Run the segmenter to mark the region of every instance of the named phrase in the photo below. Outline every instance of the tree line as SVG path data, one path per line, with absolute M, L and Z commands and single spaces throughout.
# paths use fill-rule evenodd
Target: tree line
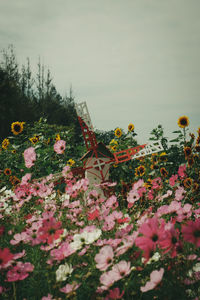
M 10 133 L 11 123 L 17 121 L 26 122 L 30 124 L 33 123 L 41 118 L 47 119 L 47 123 L 65 126 L 71 126 L 75 129 L 77 139 L 79 139 L 81 135 L 80 127 L 77 118 L 74 102 L 74 97 L 71 87 L 69 91 L 69 95 L 61 96 L 54 85 L 50 70 L 45 68 L 39 59 L 37 66 L 37 72 L 34 77 L 31 70 L 30 59 L 27 58 L 26 63 L 20 67 L 17 61 L 14 48 L 11 44 L 6 50 L 4 48 L 1 52 L 0 69 L 0 140 L 6 138 Z

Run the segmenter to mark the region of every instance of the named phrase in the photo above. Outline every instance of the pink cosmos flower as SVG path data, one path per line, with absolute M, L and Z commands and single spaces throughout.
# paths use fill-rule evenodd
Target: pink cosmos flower
M 38 232 L 39 236 L 39 238 L 42 242 L 46 242 L 49 244 L 51 244 L 54 240 L 58 239 L 63 232 L 63 230 L 61 227 L 62 224 L 59 220 L 59 222 L 54 218 L 50 218 L 52 219 L 43 220 L 43 225 L 39 228 Z
M 162 186 L 162 181 L 161 177 L 156 177 L 158 178 L 154 178 L 152 181 L 152 188 L 157 190 L 161 188 Z
M 54 151 L 58 154 L 63 154 L 65 150 L 66 146 L 66 142 L 63 140 L 57 140 L 55 144 L 54 145 Z
M 177 188 L 175 194 L 175 198 L 177 201 L 181 201 L 184 197 L 184 195 L 186 192 L 183 187 L 178 187 L 178 190 Z
M 133 184 L 133 190 L 137 190 L 138 188 L 143 187 L 144 183 L 144 180 L 143 179 L 139 179 L 138 181 Z
M 29 276 L 29 273 L 27 272 L 32 272 L 34 268 L 34 267 L 31 263 L 27 262 L 25 263 L 19 262 L 18 261 L 16 266 L 15 266 L 7 272 L 7 281 L 10 282 L 21 280 L 23 280 Z
M 65 243 L 62 243 L 60 247 L 57 249 L 50 250 L 52 251 L 50 253 L 52 258 L 54 260 L 60 261 L 69 256 L 75 252 L 77 251 L 73 249 L 72 249 L 69 243 L 67 242 L 63 242 Z
M 94 220 L 99 217 L 99 211 L 100 210 L 96 209 L 92 212 L 89 212 L 88 215 L 88 220 L 91 221 L 89 220 Z
M 54 300 L 52 295 L 51 294 L 47 294 L 49 295 L 42 297 L 42 299 L 40 300 Z
M 196 247 L 200 247 L 200 218 L 199 218 L 194 221 L 188 221 L 185 226 L 184 224 L 182 227 L 182 230 L 183 238 L 185 241 L 193 243 Z
M 153 190 L 150 190 L 148 193 L 148 198 L 149 200 L 153 200 L 154 198 Z
M 107 245 L 103 247 L 97 255 L 96 253 L 95 260 L 97 264 L 96 267 L 102 271 L 106 270 L 111 264 L 112 264 L 114 255 L 112 246 Z
M 80 284 L 78 284 L 75 282 L 71 283 L 73 284 L 68 284 L 64 287 L 60 289 L 60 291 L 67 294 L 72 292 L 73 291 L 74 291 L 79 288 Z
M 10 242 L 10 244 L 15 245 L 19 244 L 21 242 L 26 241 L 27 237 L 27 236 L 26 232 L 21 232 L 23 233 L 18 233 L 14 235 L 14 240 L 13 238 Z
M 142 292 L 146 292 L 153 289 L 159 284 L 162 279 L 164 273 L 164 269 L 162 268 L 158 271 L 159 270 L 154 270 L 150 275 L 150 281 L 147 282 L 145 286 L 140 287 L 140 289 Z
M 180 178 L 184 178 L 186 175 L 185 170 L 186 172 L 186 165 L 185 164 L 180 166 L 179 165 L 178 174 Z
M 119 279 L 120 279 L 130 274 L 131 271 L 130 266 L 131 265 L 130 262 L 127 262 L 123 260 L 124 261 L 120 261 L 117 265 L 116 263 L 112 268 L 112 271 L 116 272 L 117 275 Z
M 177 254 L 177 249 L 179 245 L 178 243 L 179 241 L 179 234 L 180 234 L 178 229 L 175 229 L 174 225 L 170 223 L 165 226 L 166 231 L 165 232 L 165 239 L 160 242 L 160 247 L 163 249 L 165 249 L 164 253 L 169 252 L 170 250 L 171 256 L 172 258 L 176 256 Z
M 165 227 L 165 223 L 164 219 L 159 219 L 155 217 L 147 219 L 147 221 L 141 225 L 138 231 L 140 231 L 138 232 L 144 235 L 142 236 L 137 237 L 135 242 L 137 246 L 141 248 L 141 249 L 146 248 L 147 245 L 157 244 L 165 238 L 165 230 L 164 225 Z
M 115 209 L 117 207 L 118 207 L 117 197 L 113 195 L 112 196 L 108 198 L 105 204 L 105 206 L 110 208 Z
M 140 197 L 139 193 L 135 190 L 131 190 L 128 195 L 127 200 L 127 201 L 129 204 L 128 203 L 128 208 L 131 208 L 135 202 L 139 200 L 140 198 Z
M 36 155 L 35 150 L 33 147 L 31 147 L 27 148 L 24 152 L 24 156 L 25 164 L 27 168 L 31 168 L 33 166 L 36 159 Z
M 169 184 L 173 187 L 175 185 L 178 178 L 178 177 L 177 173 L 176 175 L 172 175 L 169 179 Z
M 116 288 L 112 289 L 114 290 L 109 290 L 109 294 L 106 296 L 105 300 L 114 299 L 121 299 L 124 294 L 124 292 L 123 290 L 121 294 L 120 295 L 120 291 L 118 287 Z
M 115 271 L 111 270 L 107 272 L 104 272 L 100 277 L 100 281 L 102 285 L 103 283 L 102 290 L 106 290 L 111 286 L 112 286 L 114 282 L 119 280 L 119 276 L 118 275 Z

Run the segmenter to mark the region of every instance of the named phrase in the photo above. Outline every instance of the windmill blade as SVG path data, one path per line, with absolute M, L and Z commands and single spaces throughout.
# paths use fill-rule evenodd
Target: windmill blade
M 75 104 L 75 108 L 77 113 L 79 122 L 82 132 L 84 140 L 87 150 L 93 149 L 97 147 L 97 143 L 95 134 L 93 131 L 93 127 L 88 110 L 86 102 L 82 102 L 78 104 Z
M 134 159 L 144 156 L 149 155 L 150 155 L 150 154 L 159 152 L 164 151 L 164 149 L 161 143 L 161 141 L 158 141 L 154 142 L 146 144 L 146 146 L 141 150 L 134 154 L 135 155 L 131 158 Z
M 114 162 L 116 163 L 120 163 L 131 160 L 132 159 L 134 158 L 132 157 L 142 150 L 146 145 L 145 143 L 144 145 L 142 145 L 130 148 L 123 150 L 113 153 L 115 160 Z
M 93 131 L 93 127 L 89 113 L 86 102 L 85 101 L 77 104 L 75 104 L 75 108 L 78 116 L 85 122 L 89 130 Z

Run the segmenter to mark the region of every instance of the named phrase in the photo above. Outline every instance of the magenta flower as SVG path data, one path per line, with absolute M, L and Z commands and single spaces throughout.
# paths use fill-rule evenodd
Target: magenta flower
M 177 173 L 176 175 L 172 175 L 169 179 L 169 184 L 173 187 L 175 185 L 178 178 L 178 177 Z
M 178 174 L 180 178 L 183 178 L 187 175 L 185 173 L 186 169 L 186 165 L 185 164 L 180 166 L 179 165 Z
M 95 260 L 97 264 L 96 267 L 102 271 L 106 270 L 111 264 L 112 264 L 114 255 L 112 246 L 107 245 L 102 248 L 101 249 L 99 253 L 95 256 Z
M 143 250 L 143 251 L 149 253 L 155 250 L 157 245 L 164 239 L 166 234 L 165 231 L 165 222 L 163 219 L 159 219 L 155 217 L 151 218 L 148 218 L 146 222 L 141 225 L 138 231 L 143 235 L 136 238 L 135 242 L 136 246 L 137 246 Z M 146 256 L 145 252 L 144 256 Z
M 123 290 L 121 294 L 120 295 L 120 291 L 118 287 L 116 288 L 112 289 L 114 290 L 109 290 L 109 293 L 105 299 L 105 300 L 114 299 L 121 299 L 124 294 L 124 292 Z
M 196 247 L 200 247 L 200 218 L 199 218 L 194 221 L 188 221 L 185 226 L 184 224 L 182 227 L 182 230 L 183 238 L 185 241 L 193 243 Z
M 36 155 L 35 150 L 33 147 L 31 147 L 27 148 L 24 152 L 24 156 L 25 164 L 27 168 L 31 168 L 33 166 L 36 159 Z
M 63 140 L 58 140 L 54 145 L 54 151 L 58 154 L 63 154 L 65 150 L 66 146 L 66 142 Z
M 50 218 L 52 219 L 43 220 L 43 226 L 38 230 L 39 238 L 42 242 L 46 242 L 49 244 L 53 243 L 54 240 L 58 239 L 63 232 L 63 230 L 61 227 L 62 223 L 59 221 L 58 223 L 55 218 Z
M 5 268 L 10 265 L 14 256 L 10 251 L 8 248 L 3 248 L 5 249 L 0 249 L 0 269 L 3 268 Z
M 150 275 L 150 281 L 147 282 L 146 285 L 141 287 L 140 289 L 142 292 L 146 292 L 153 289 L 159 284 L 162 279 L 164 273 L 164 269 L 162 268 L 158 271 L 159 270 L 154 270 Z
M 165 249 L 164 253 L 169 252 L 170 250 L 171 256 L 172 258 L 176 256 L 177 254 L 177 249 L 179 245 L 179 230 L 175 228 L 173 224 L 167 224 L 167 227 L 165 232 L 166 234 L 165 239 L 163 239 L 160 243 L 160 247 L 163 249 Z

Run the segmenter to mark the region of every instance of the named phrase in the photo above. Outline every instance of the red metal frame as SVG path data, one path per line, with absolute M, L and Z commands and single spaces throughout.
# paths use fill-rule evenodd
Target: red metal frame
M 89 151 L 93 150 L 89 161 L 85 161 L 83 169 L 85 170 L 89 170 L 90 169 L 95 168 L 95 165 L 87 167 L 87 165 L 90 161 L 92 158 L 96 157 L 97 161 L 101 160 L 100 159 L 98 153 L 98 152 L 103 156 L 109 158 L 111 158 L 98 151 L 97 152 L 98 146 L 95 134 L 92 130 L 89 129 L 87 125 L 84 121 L 79 115 L 78 118 L 81 128 L 83 135 L 84 140 L 87 150 Z M 117 152 L 113 153 L 115 159 L 111 159 L 105 162 L 102 166 L 107 164 L 116 163 L 118 164 L 124 162 L 131 160 L 133 156 L 146 146 L 146 144 L 134 147 Z M 96 167 L 99 167 L 100 176 L 94 173 L 93 174 L 98 177 L 104 182 L 106 176 L 109 169 L 107 170 L 106 174 L 103 174 L 103 168 L 101 168 L 101 165 L 97 163 Z M 90 173 L 92 173 L 91 170 Z

